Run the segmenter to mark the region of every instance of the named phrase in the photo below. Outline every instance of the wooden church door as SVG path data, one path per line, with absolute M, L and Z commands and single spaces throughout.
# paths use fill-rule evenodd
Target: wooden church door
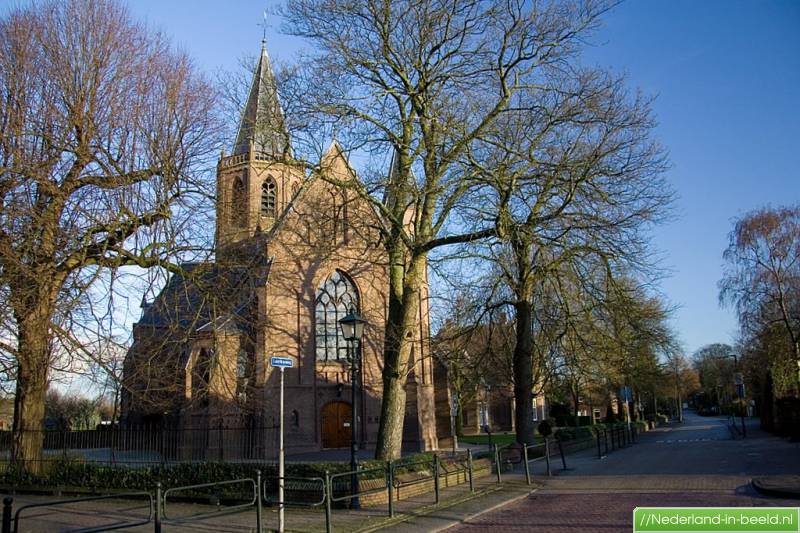
M 351 407 L 349 403 L 345 402 L 332 402 L 325 405 L 322 410 L 322 448 L 340 448 L 349 447 L 351 443 L 351 433 L 352 429 L 351 418 Z

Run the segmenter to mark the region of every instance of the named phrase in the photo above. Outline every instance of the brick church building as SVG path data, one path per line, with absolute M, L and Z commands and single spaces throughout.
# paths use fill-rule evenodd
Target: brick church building
M 173 274 L 154 301 L 142 303 L 142 315 L 133 330 L 133 343 L 125 359 L 122 421 L 129 426 L 145 424 L 176 429 L 193 435 L 178 452 L 195 459 L 227 457 L 235 438 L 247 440 L 260 457 L 271 457 L 274 430 L 260 438 L 254 428 L 273 428 L 278 420 L 279 371 L 268 366 L 271 355 L 293 357 L 296 366 L 285 371 L 285 408 L 286 444 L 289 454 L 349 446 L 351 421 L 349 353 L 337 321 L 354 308 L 369 322 L 359 346 L 362 364 L 357 405 L 360 446 L 373 449 L 377 436 L 381 403 L 383 334 L 388 304 L 387 260 L 377 228 L 379 223 L 369 202 L 357 197 L 351 188 L 332 185 L 358 179 L 340 146 L 334 141 L 311 172 L 294 160 L 267 52 L 263 47 L 231 155 L 221 157 L 217 165 L 216 242 L 215 261 L 183 265 L 183 274 Z M 409 372 L 403 450 L 430 450 L 438 448 L 435 397 L 448 410 L 446 391 L 434 395 L 433 364 L 429 348 L 429 309 L 424 296 Z

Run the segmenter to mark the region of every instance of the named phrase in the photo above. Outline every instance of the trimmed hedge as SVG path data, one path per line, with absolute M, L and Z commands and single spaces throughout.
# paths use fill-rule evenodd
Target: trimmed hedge
M 8 487 L 49 487 L 53 488 L 78 487 L 94 491 L 117 490 L 127 491 L 152 490 L 159 481 L 166 488 L 217 482 L 236 479 L 255 478 L 256 470 L 261 470 L 262 478 L 277 476 L 277 463 L 240 463 L 218 462 L 184 463 L 138 467 L 110 466 L 84 462 L 74 459 L 60 459 L 47 463 L 42 474 L 33 474 L 9 467 L 0 474 L 0 485 Z M 324 477 L 326 471 L 332 474 L 350 471 L 350 465 L 346 462 L 329 462 L 295 463 L 286 463 L 286 477 Z M 433 453 L 423 453 L 406 457 L 394 462 L 396 474 L 428 469 L 433 460 Z M 387 463 L 377 460 L 359 461 L 363 470 L 384 469 Z M 383 476 L 381 471 L 363 473 L 362 479 L 378 478 Z M 234 485 L 225 490 L 242 492 Z M 423 460 L 423 464 L 409 465 Z

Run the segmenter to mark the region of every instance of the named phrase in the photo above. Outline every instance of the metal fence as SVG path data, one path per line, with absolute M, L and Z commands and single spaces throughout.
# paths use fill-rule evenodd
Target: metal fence
M 214 461 L 238 462 L 273 461 L 277 458 L 278 428 L 272 426 L 250 427 L 215 427 L 185 429 L 146 426 L 89 430 L 45 430 L 32 432 L 35 439 L 40 439 L 43 444 L 42 461 L 73 459 L 88 463 L 107 465 L 129 466 Z M 0 436 L 0 459 L 10 460 L 12 438 L 11 431 L 1 431 Z

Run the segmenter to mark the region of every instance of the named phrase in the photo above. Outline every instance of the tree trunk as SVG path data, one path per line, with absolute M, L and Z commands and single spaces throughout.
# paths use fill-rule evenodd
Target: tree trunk
M 425 269 L 427 265 L 427 256 L 423 254 L 412 258 L 407 271 L 394 263 L 390 275 L 390 298 L 384 351 L 383 392 L 380 423 L 375 455 L 377 459 L 392 460 L 397 459 L 401 457 L 406 398 L 405 388 L 411 354 L 419 324 L 420 287 L 425 277 Z M 398 282 L 402 288 L 401 295 L 395 290 Z
M 37 309 L 23 317 L 17 317 L 18 331 L 18 377 L 17 375 L 13 434 L 11 450 L 12 463 L 23 470 L 33 473 L 41 471 L 42 462 L 43 426 L 49 367 L 51 353 L 49 335 L 50 314 L 44 309 Z
M 533 386 L 532 355 L 533 341 L 531 329 L 532 323 L 532 305 L 527 297 L 518 301 L 515 305 L 516 341 L 513 356 L 516 440 L 520 443 L 534 443 L 533 409 L 532 402 L 533 396 L 532 392 Z

